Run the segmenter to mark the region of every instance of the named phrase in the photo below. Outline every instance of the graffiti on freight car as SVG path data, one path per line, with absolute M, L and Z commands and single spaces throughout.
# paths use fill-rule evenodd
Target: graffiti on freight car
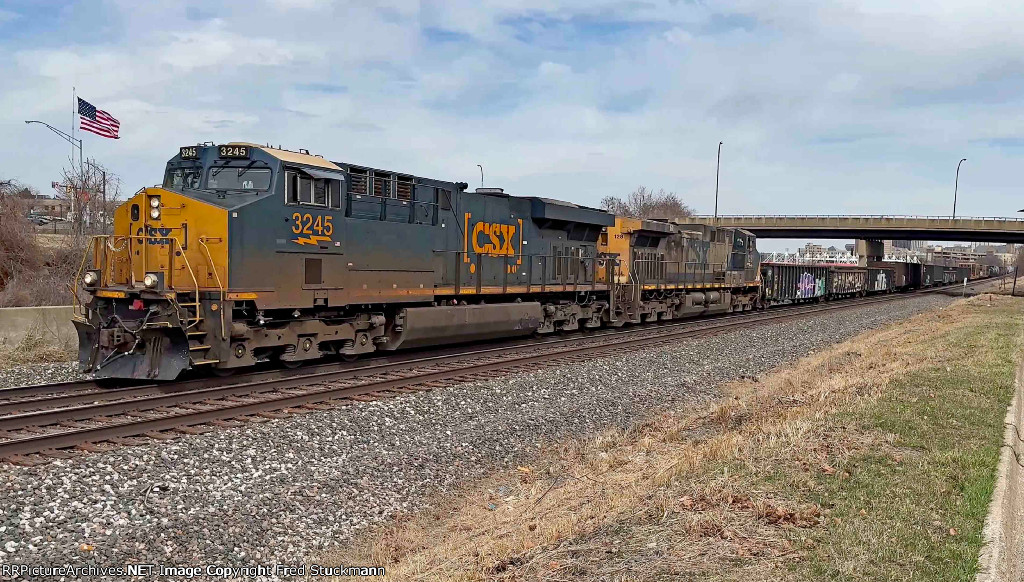
M 825 291 L 825 278 L 817 279 L 810 273 L 805 272 L 798 278 L 796 298 L 809 298 L 824 295 Z
M 885 271 L 879 271 L 876 276 L 874 288 L 871 290 L 877 291 L 884 290 L 888 289 L 887 275 Z
M 862 291 L 865 283 L 866 282 L 862 272 L 852 271 L 837 271 L 832 274 L 833 279 L 831 293 L 853 293 Z

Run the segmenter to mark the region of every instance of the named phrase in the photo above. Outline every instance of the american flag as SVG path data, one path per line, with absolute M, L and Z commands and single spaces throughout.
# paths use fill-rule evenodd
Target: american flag
M 92 104 L 78 97 L 78 110 L 80 118 L 80 128 L 85 131 L 88 131 L 106 138 L 118 139 L 119 121 L 103 110 L 99 110 Z

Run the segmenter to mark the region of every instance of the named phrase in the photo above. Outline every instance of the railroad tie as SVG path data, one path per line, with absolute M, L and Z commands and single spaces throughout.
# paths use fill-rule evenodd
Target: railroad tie
M 3 461 L 12 464 L 21 466 L 30 467 L 38 466 L 49 462 L 49 460 L 39 455 L 12 455 L 12 456 L 4 458 Z
M 117 447 L 113 443 L 98 441 L 100 442 L 87 442 L 78 444 L 73 448 L 80 450 L 94 453 L 107 452 Z
M 185 426 L 179 427 L 172 429 L 173 431 L 184 434 L 189 435 L 195 435 L 204 434 L 210 432 L 214 430 L 214 428 L 208 426 L 196 425 L 189 426 Z
M 106 440 L 113 443 L 126 446 L 140 446 L 150 444 L 149 439 L 135 436 L 130 436 L 128 437 L 112 437 Z M 44 455 L 49 453 L 43 452 Z
M 208 422 L 210 425 L 225 428 L 234 428 L 244 426 L 245 422 L 234 420 L 213 420 Z

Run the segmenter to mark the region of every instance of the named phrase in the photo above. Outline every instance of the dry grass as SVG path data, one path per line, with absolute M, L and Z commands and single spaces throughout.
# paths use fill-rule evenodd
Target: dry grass
M 1000 277 L 989 280 L 986 290 L 998 295 L 1009 295 L 1014 289 L 1014 277 L 1010 275 Z M 1015 292 L 1017 296 L 1024 295 L 1024 278 L 1018 278 L 1017 282 L 1017 288 Z
M 5 210 L 5 206 L 0 203 L 0 307 L 11 307 L 57 305 L 68 305 L 71 301 L 70 287 L 81 263 L 87 240 L 80 236 L 54 236 L 37 234 L 32 224 L 23 218 L 22 210 L 15 205 Z
M 326 557 L 320 562 L 387 566 L 389 580 L 742 580 L 746 582 L 809 577 L 808 572 L 842 571 L 832 560 L 858 560 L 864 556 L 831 551 L 827 535 L 843 503 L 826 501 L 829 494 L 844 496 L 860 458 L 879 454 L 887 463 L 916 454 L 902 447 L 897 433 L 866 428 L 864 416 L 902 380 L 929 369 L 942 369 L 950 352 L 937 349 L 963 330 L 984 330 L 994 313 L 1016 313 L 1019 299 L 986 295 L 962 301 L 947 309 L 925 313 L 881 331 L 873 331 L 801 360 L 797 365 L 761 379 L 736 382 L 724 387 L 725 398 L 707 407 L 664 414 L 630 430 L 608 432 L 594 438 L 561 444 L 544 452 L 535 465 L 501 473 L 455 497 L 436 500 L 434 507 L 362 536 L 350 548 Z M 1020 319 L 1014 316 L 1014 334 Z
M 66 362 L 77 359 L 77 344 L 70 338 L 62 339 L 60 335 L 51 330 L 38 326 L 27 332 L 24 338 L 17 345 L 9 345 L 0 341 L 0 369 L 21 365 L 29 364 Z

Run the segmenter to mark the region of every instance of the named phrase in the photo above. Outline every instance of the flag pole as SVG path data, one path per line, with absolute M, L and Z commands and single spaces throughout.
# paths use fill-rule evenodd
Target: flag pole
M 74 154 L 75 124 L 75 116 L 77 112 L 77 101 L 76 88 L 77 87 L 73 86 L 73 102 L 71 122 L 71 135 L 72 139 L 71 143 L 72 149 L 72 156 L 71 160 L 72 162 L 72 167 L 74 163 Z
M 84 195 L 85 190 L 84 155 L 83 141 L 78 138 L 79 160 L 79 170 L 78 185 L 74 192 L 72 212 L 74 215 L 76 206 L 79 212 L 74 217 L 78 225 L 79 234 L 81 234 L 83 215 L 80 197 Z M 73 172 L 74 161 L 73 157 L 75 142 L 75 120 L 78 114 L 77 94 L 76 87 L 73 85 L 73 107 L 71 132 L 72 138 L 72 170 Z
M 73 182 L 81 182 L 81 168 L 80 170 L 78 180 L 72 182 L 72 194 L 71 207 L 72 214 L 71 218 L 73 227 L 77 222 L 79 217 L 77 213 L 78 208 L 79 186 Z M 72 138 L 71 143 L 72 150 L 71 163 L 71 170 L 73 173 L 74 163 L 75 117 L 77 113 L 77 98 L 76 87 L 73 85 L 73 96 L 71 124 L 71 134 Z M 81 160 L 81 146 L 79 146 L 79 160 Z

